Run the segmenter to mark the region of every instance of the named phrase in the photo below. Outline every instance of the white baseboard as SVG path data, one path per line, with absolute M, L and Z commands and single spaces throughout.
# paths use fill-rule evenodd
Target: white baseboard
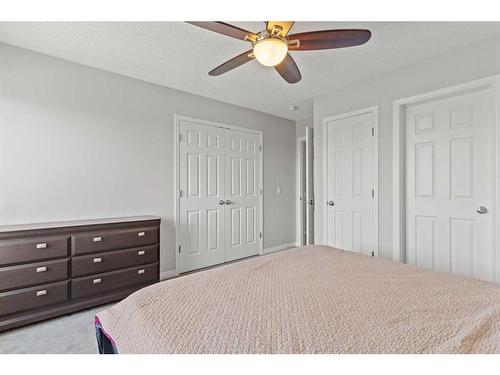
M 165 280 L 171 278 L 172 278 L 178 275 L 175 270 L 169 270 L 171 271 L 160 272 L 160 280 Z
M 267 248 L 263 250 L 263 254 L 267 254 L 275 252 L 284 250 L 290 248 L 296 247 L 296 243 L 291 243 L 287 244 L 284 244 L 272 247 Z

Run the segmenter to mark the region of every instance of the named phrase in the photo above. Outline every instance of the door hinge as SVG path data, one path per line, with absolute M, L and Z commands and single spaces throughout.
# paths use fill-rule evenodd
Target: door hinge
M 371 252 L 371 253 L 372 258 L 373 257 L 375 256 L 374 251 Z
M 261 188 L 260 190 L 260 195 L 264 194 L 263 193 L 263 190 Z
M 262 238 L 262 232 L 259 232 L 259 238 Z
M 180 255 L 181 251 L 181 245 L 179 245 L 178 248 L 178 252 Z
M 374 198 L 374 188 L 373 190 L 372 188 L 371 193 L 372 198 Z
M 179 133 L 179 139 L 178 139 L 180 143 L 182 140 L 182 134 Z
M 372 127 L 371 130 L 372 136 L 374 136 L 374 127 Z
M 259 152 L 263 151 L 262 150 L 262 145 L 259 145 Z
M 179 190 L 179 197 L 182 197 L 183 193 L 182 190 Z

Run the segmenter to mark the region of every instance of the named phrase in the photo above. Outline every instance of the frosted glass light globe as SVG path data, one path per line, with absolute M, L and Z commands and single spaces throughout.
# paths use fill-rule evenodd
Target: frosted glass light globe
M 277 65 L 283 61 L 287 54 L 288 50 L 288 45 L 285 41 L 274 37 L 259 40 L 254 44 L 253 51 L 254 55 L 258 62 L 265 66 L 272 67 Z

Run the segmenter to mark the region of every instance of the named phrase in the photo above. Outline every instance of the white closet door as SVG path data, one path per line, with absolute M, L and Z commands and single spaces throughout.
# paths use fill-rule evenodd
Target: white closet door
M 313 154 L 314 150 L 313 141 L 313 128 L 309 127 L 306 127 L 306 140 L 305 144 L 306 152 L 306 206 L 305 204 L 306 212 L 306 244 L 314 244 L 314 209 L 315 205 L 314 190 L 314 158 Z
M 224 129 L 208 126 L 186 121 L 180 121 L 179 178 L 180 197 L 179 202 L 179 232 L 180 237 L 179 272 L 183 272 L 224 262 L 224 222 L 225 182 L 225 167 L 224 152 L 225 144 Z
M 226 194 L 225 217 L 226 227 L 225 242 L 225 262 L 254 255 L 259 254 L 259 233 L 260 221 L 259 198 L 260 175 L 259 166 L 259 135 L 232 130 L 226 130 L 226 163 L 226 171 L 225 190 Z
M 487 92 L 483 91 L 408 107 L 406 111 L 406 186 L 407 196 L 406 201 L 407 263 L 440 271 L 492 280 L 494 263 L 494 175 L 494 133 L 493 129 L 494 107 Z
M 326 204 L 327 216 L 327 244 L 342 249 L 369 255 L 376 254 L 377 246 L 375 242 L 374 223 L 374 207 L 375 201 L 373 197 L 374 181 L 374 139 L 372 131 L 374 124 L 374 113 L 368 113 L 331 121 L 327 123 L 327 200 Z

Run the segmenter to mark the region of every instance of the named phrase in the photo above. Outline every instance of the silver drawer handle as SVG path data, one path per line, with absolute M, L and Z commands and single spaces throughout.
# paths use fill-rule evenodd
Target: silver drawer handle
M 93 279 L 93 284 L 97 284 L 101 283 L 101 278 L 96 278 L 98 279 Z
M 40 244 L 36 244 L 36 248 L 39 249 L 43 249 L 47 248 L 47 243 L 38 243 Z
M 37 273 L 45 272 L 47 271 L 47 267 L 45 266 L 41 267 L 37 267 L 36 270 Z
M 138 232 L 138 237 L 142 237 L 145 236 L 145 232 Z
M 98 236 L 100 237 L 95 237 L 93 238 L 93 242 L 102 242 L 102 237 Z
M 145 251 L 144 250 L 140 250 L 139 252 L 138 250 L 138 255 L 140 256 L 145 255 Z
M 93 263 L 101 263 L 102 262 L 102 258 L 93 258 Z
M 138 274 L 144 274 L 145 273 L 145 269 L 140 269 L 139 271 L 138 269 Z
M 39 290 L 41 291 L 37 291 L 36 296 L 39 297 L 37 296 L 42 296 L 47 294 L 47 290 Z

